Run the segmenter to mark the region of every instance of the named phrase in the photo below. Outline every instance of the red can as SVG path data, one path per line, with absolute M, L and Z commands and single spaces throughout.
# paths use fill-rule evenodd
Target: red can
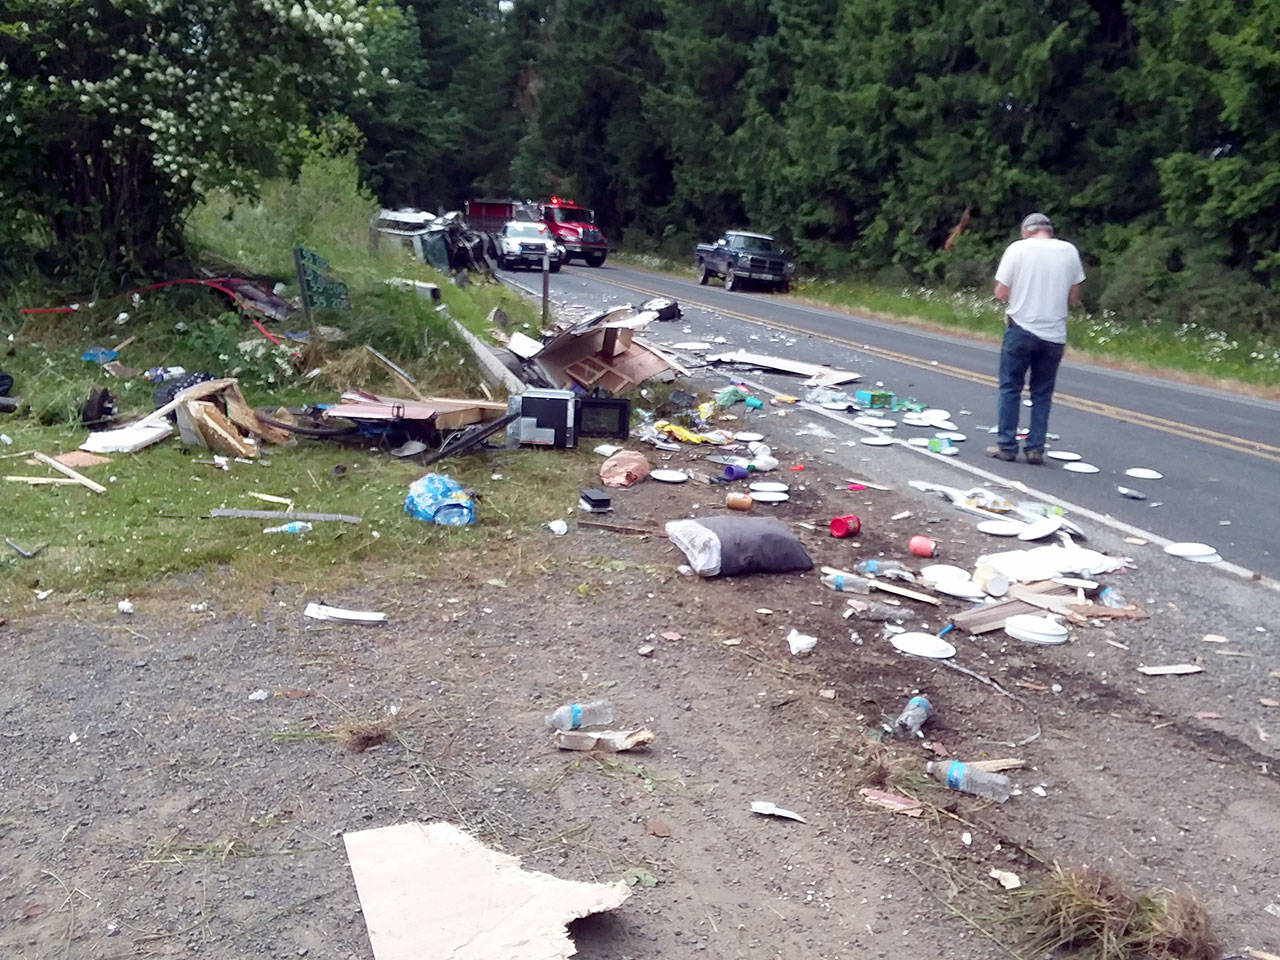
M 854 515 L 832 517 L 829 526 L 830 532 L 833 537 L 842 538 L 859 535 L 860 529 L 860 518 Z
M 925 558 L 934 557 L 937 547 L 937 543 L 927 536 L 917 535 L 910 538 L 908 545 L 910 553 L 918 557 Z

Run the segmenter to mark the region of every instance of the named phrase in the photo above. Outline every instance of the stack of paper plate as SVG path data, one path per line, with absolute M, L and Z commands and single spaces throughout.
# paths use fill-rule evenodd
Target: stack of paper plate
M 742 442 L 756 442 L 764 439 L 763 434 L 757 432 L 743 431 L 735 434 L 735 440 Z
M 1019 536 L 1029 525 L 1021 521 L 1009 519 L 993 519 L 979 522 L 976 527 L 980 532 L 996 536 Z
M 896 442 L 893 438 L 880 434 L 861 437 L 860 442 L 865 445 L 880 446 L 892 445 Z
M 1067 636 L 1067 628 L 1053 617 L 1030 614 L 1020 614 L 1009 617 L 1005 622 L 1004 631 L 1012 638 L 1027 642 L 1045 645 L 1051 645 L 1065 643 Z
M 962 577 L 956 577 L 942 580 L 933 584 L 933 588 L 938 592 L 961 599 L 972 600 L 984 600 L 988 594 L 966 574 Z

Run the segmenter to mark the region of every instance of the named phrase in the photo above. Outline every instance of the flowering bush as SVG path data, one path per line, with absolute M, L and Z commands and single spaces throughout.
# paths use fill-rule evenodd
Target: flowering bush
M 366 43 L 371 9 L 354 0 L 9 0 L 0 14 L 0 219 L 7 223 L 36 214 L 45 225 L 62 265 L 81 273 L 104 268 L 114 275 L 155 270 L 181 251 L 183 219 L 207 191 L 216 187 L 251 195 L 258 177 L 286 162 L 301 133 L 336 102 L 347 102 L 371 80 Z

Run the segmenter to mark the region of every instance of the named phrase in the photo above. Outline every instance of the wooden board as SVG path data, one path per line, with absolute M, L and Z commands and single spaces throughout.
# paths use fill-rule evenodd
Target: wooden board
M 1033 614 L 1041 612 L 1044 608 L 1021 599 L 1007 598 L 995 603 L 981 606 L 953 615 L 951 621 L 956 627 L 974 635 L 1002 629 L 1008 617 L 1019 614 Z M 1050 595 L 1058 598 L 1075 596 L 1069 588 L 1051 581 L 1041 581 L 1033 583 L 1018 585 L 1024 596 Z

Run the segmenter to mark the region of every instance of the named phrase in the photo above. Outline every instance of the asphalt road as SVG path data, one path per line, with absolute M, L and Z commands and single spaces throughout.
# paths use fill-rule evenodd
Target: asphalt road
M 994 461 L 984 455 L 991 438 L 985 429 L 995 422 L 995 376 L 998 345 L 808 306 L 770 293 L 726 292 L 715 281 L 708 285 L 608 264 L 595 270 L 575 263 L 550 278 L 552 299 L 581 304 L 638 303 L 654 295 L 676 298 L 684 308 L 684 320 L 651 328 L 647 336 L 661 343 L 726 338 L 716 351 L 738 348 L 827 364 L 860 373 L 863 379 L 846 390 L 882 383 L 886 389 L 950 410 L 960 431 L 968 436 L 957 459 L 1169 540 L 1211 543 L 1232 564 L 1280 579 L 1280 519 L 1276 511 L 1280 455 L 1280 404 L 1067 360 L 1060 370 L 1049 432 L 1060 435 L 1049 447 L 1075 451 L 1101 470 L 1095 474 L 1072 473 L 1051 460 L 1042 466 Z M 1161 480 L 1135 480 L 1123 474 L 1130 467 L 1149 467 L 1165 475 Z M 1147 493 L 1146 501 L 1129 500 L 1116 492 L 1121 485 Z M 507 274 L 527 287 L 539 287 L 539 274 Z M 800 391 L 798 378 L 767 379 L 777 387 Z

